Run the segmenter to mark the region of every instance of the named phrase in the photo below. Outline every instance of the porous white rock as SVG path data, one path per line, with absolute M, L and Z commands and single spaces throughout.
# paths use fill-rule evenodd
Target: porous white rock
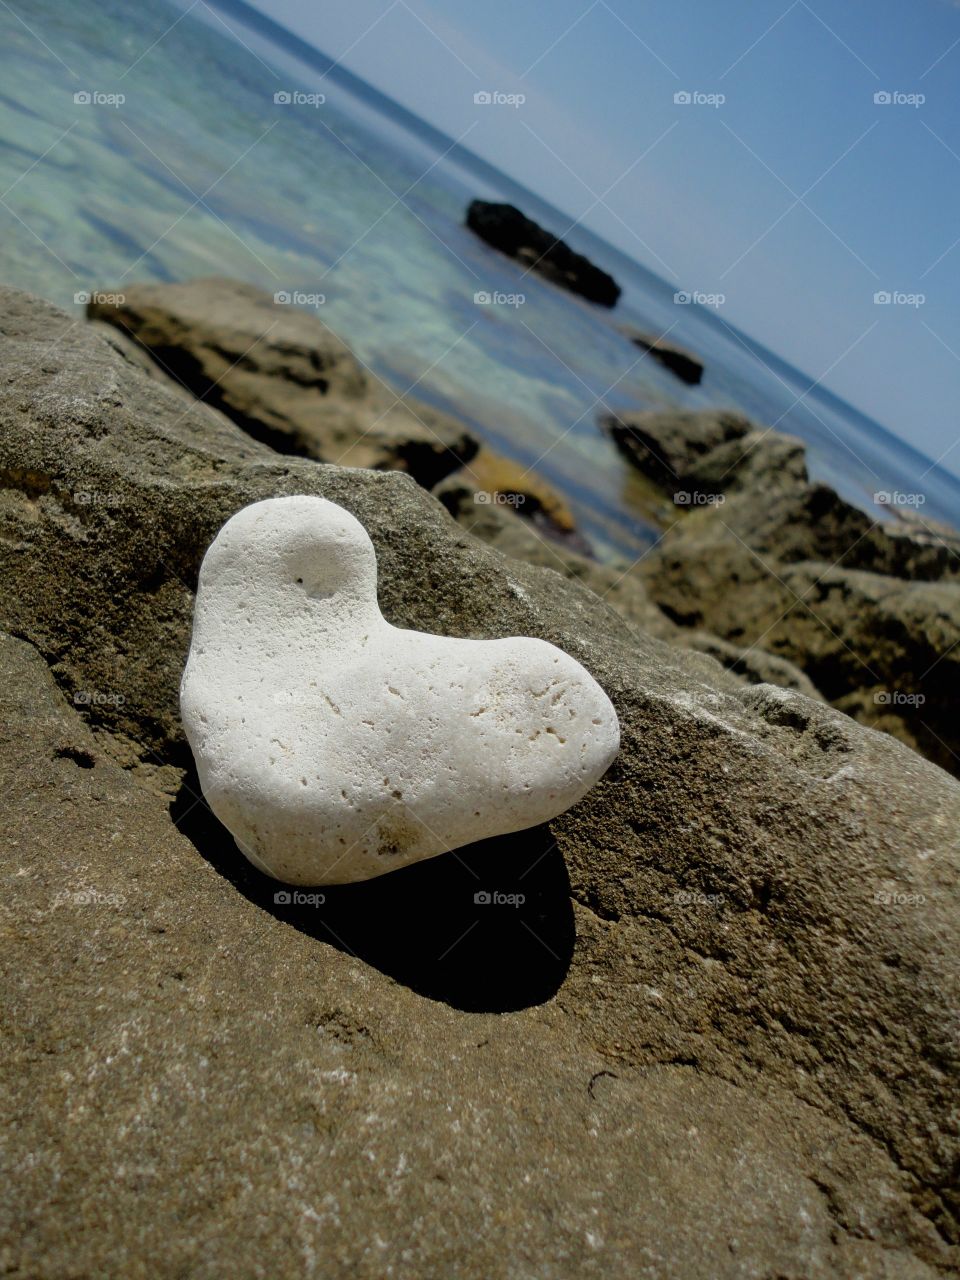
M 316 885 L 364 880 L 471 842 L 543 823 L 580 800 L 610 765 L 619 747 L 619 725 L 611 702 L 586 670 L 560 649 L 534 637 L 475 640 L 443 637 L 395 628 L 382 617 L 376 598 L 376 554 L 367 532 L 349 512 L 317 496 L 294 496 L 258 502 L 238 512 L 221 529 L 201 565 L 191 646 L 181 688 L 181 712 L 205 798 L 251 862 L 280 881 Z

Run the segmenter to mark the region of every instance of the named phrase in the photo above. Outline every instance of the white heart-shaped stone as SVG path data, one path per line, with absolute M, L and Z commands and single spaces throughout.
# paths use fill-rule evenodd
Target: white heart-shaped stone
M 601 688 L 577 662 L 550 643 L 534 638 L 475 640 L 443 637 L 395 628 L 384 619 L 377 604 L 375 551 L 366 530 L 349 512 L 318 496 L 296 496 L 260 501 L 240 511 L 225 524 L 206 553 L 200 571 L 191 647 L 181 686 L 181 712 L 205 798 L 251 862 L 270 875 L 292 884 L 317 885 L 364 880 L 478 840 L 519 830 L 551 819 L 581 799 L 610 765 L 619 747 L 619 726 L 614 708 Z

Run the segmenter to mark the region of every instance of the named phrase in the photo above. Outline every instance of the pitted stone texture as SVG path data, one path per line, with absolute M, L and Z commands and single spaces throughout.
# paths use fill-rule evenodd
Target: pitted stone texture
M 192 641 L 181 690 L 182 715 L 206 799 L 252 863 L 283 882 L 314 885 L 365 880 L 472 842 L 547 822 L 580 800 L 608 768 L 619 748 L 618 717 L 603 690 L 575 660 L 544 640 L 520 637 L 484 641 L 442 637 L 394 627 L 382 617 L 376 598 L 376 554 L 361 523 L 334 503 L 312 495 L 255 502 L 228 521 L 207 552 L 201 568 Z

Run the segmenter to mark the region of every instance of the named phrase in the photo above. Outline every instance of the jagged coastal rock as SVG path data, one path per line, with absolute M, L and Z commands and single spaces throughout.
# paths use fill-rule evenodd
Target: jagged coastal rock
M 397 396 L 362 363 L 318 315 L 291 303 L 292 295 L 272 295 L 242 282 L 214 277 L 176 283 L 126 285 L 120 303 L 91 301 L 87 310 L 92 319 L 113 325 L 170 376 L 211 407 L 218 408 L 252 436 L 280 451 L 338 465 L 405 470 L 428 489 L 474 457 L 479 444 L 462 423 L 411 397 Z
M 706 632 L 675 624 L 654 601 L 646 584 L 630 562 L 600 562 L 580 553 L 565 541 L 561 543 L 540 533 L 535 524 L 519 519 L 512 505 L 498 502 L 477 504 L 476 495 L 458 473 L 440 484 L 434 492 L 462 527 L 510 557 L 550 569 L 568 579 L 582 583 L 640 631 L 679 646 L 708 653 L 746 684 L 772 683 L 820 700 L 821 696 L 807 676 L 789 660 L 770 654 L 758 646 L 742 647 Z
M 535 471 L 482 446 L 460 422 L 409 396 L 396 395 L 361 363 L 317 315 L 274 299 L 254 286 L 215 277 L 178 284 L 127 285 L 121 304 L 90 303 L 91 324 L 129 361 L 151 377 L 179 389 L 191 403 L 214 405 L 249 435 L 279 452 L 340 464 L 406 471 L 426 488 L 436 489 L 450 476 L 471 487 L 478 503 L 503 501 L 552 538 L 586 549 L 568 505 L 557 491 Z
M 844 500 L 830 486 L 809 480 L 802 443 L 725 411 L 686 412 L 652 411 L 601 419 L 601 424 L 632 464 L 673 498 L 677 517 L 639 567 L 650 598 L 679 626 L 710 634 L 747 652 L 757 645 L 799 668 L 831 703 L 864 723 L 894 734 L 953 773 L 958 771 L 960 736 L 955 709 L 960 701 L 960 559 L 955 536 L 921 522 L 884 524 Z
M 727 492 L 748 482 L 753 487 L 806 482 L 805 449 L 797 439 L 772 431 L 762 431 L 741 414 L 725 410 L 650 410 L 628 414 L 602 416 L 599 424 L 630 463 L 670 495 L 695 491 L 712 495 Z
M 262 871 L 288 883 L 315 885 L 365 880 L 459 847 L 547 822 L 583 798 L 614 760 L 620 740 L 616 712 L 591 675 L 561 650 L 534 637 L 475 640 L 437 636 L 390 626 L 376 603 L 376 552 L 363 526 L 343 508 L 316 496 L 293 496 L 257 502 L 233 516 L 215 538 L 201 565 L 191 647 L 181 689 L 181 708 L 204 796 L 249 859 Z
M 602 1277 L 740 1280 L 747 1275 L 933 1280 L 957 1269 L 960 1041 L 960 784 L 907 747 L 817 701 L 766 685 L 746 687 L 709 657 L 657 640 L 582 585 L 478 542 L 406 474 L 346 469 L 279 455 L 131 364 L 92 327 L 31 296 L 0 290 L 0 624 L 0 777 L 8 813 L 0 833 L 4 985 L 0 1173 L 17 1194 L 0 1198 L 0 1261 L 11 1276 L 300 1276 L 308 1268 L 356 1277 Z M 349 510 L 368 531 L 378 554 L 380 608 L 391 625 L 477 640 L 536 635 L 579 660 L 607 691 L 621 724 L 621 752 L 597 787 L 551 823 L 356 884 L 285 895 L 247 862 L 203 803 L 177 705 L 202 555 L 226 520 L 252 502 L 312 493 Z
M 590 262 L 587 258 L 571 250 L 562 239 L 545 230 L 512 205 L 475 200 L 469 206 L 466 217 L 466 225 L 491 246 L 537 272 L 552 282 L 599 305 L 610 308 L 615 306 L 621 292 L 620 287 L 610 275 Z

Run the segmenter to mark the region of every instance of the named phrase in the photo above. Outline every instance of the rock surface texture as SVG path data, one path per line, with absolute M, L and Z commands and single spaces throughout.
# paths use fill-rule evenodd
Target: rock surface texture
M 676 645 L 708 653 L 747 684 L 772 683 L 821 700 L 821 696 L 807 676 L 794 664 L 755 645 L 743 648 L 704 631 L 678 625 L 655 603 L 644 580 L 628 562 L 601 563 L 540 532 L 535 525 L 518 517 L 510 505 L 495 502 L 478 504 L 474 490 L 463 480 L 462 473 L 455 473 L 433 491 L 462 527 L 510 557 L 548 568 L 573 581 L 583 583 L 633 625 L 648 634 Z
M 618 750 L 619 730 L 612 704 L 587 671 L 562 651 L 534 637 L 479 640 L 441 637 L 391 626 L 376 603 L 376 552 L 363 526 L 340 506 L 316 496 L 293 496 L 254 503 L 231 518 L 217 536 L 201 564 L 191 647 L 181 689 L 181 708 L 204 796 L 249 859 L 262 871 L 288 883 L 313 885 L 366 880 L 461 846 L 546 823 L 580 800 L 608 768 Z
M 135 369 L 95 332 L 41 301 L 3 290 L 0 312 L 0 624 L 16 637 L 0 641 L 0 767 L 8 815 L 0 835 L 0 973 L 4 1030 L 0 1091 L 0 1262 L 6 1275 L 172 1280 L 180 1277 L 527 1278 L 793 1277 L 931 1280 L 958 1272 L 960 785 L 904 745 L 796 692 L 742 684 L 710 658 L 654 639 L 576 581 L 503 555 L 469 535 L 408 476 L 282 458 Z M 377 549 L 380 609 L 392 625 L 477 639 L 533 634 L 580 660 L 609 694 L 621 724 L 621 753 L 585 800 L 548 824 L 359 883 L 277 902 L 277 884 L 254 870 L 201 801 L 177 707 L 201 556 L 227 518 L 257 500 L 308 493 L 332 500 L 360 519 Z
M 462 468 L 434 486 L 432 490 L 439 498 L 448 485 L 452 491 L 466 493 L 477 515 L 481 515 L 484 505 L 508 510 L 540 531 L 548 538 L 574 550 L 589 553 L 588 543 L 577 533 L 575 519 L 569 507 L 558 491 L 534 470 L 510 459 L 482 445 L 477 454 Z
M 467 210 L 466 225 L 491 246 L 522 263 L 554 283 L 595 303 L 610 308 L 615 306 L 621 292 L 620 287 L 610 275 L 594 265 L 585 257 L 571 250 L 564 241 L 542 228 L 513 205 L 474 200 Z

